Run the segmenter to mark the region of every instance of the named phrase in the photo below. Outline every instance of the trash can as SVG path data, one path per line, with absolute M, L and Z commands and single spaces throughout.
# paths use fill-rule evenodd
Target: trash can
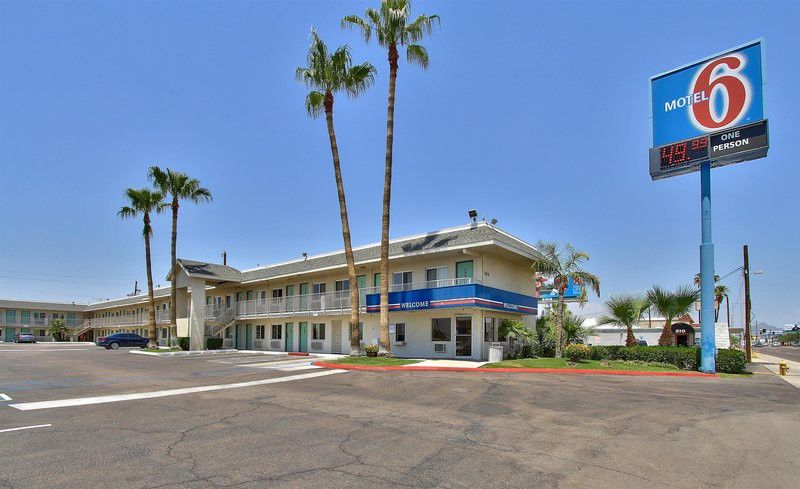
M 489 357 L 488 362 L 499 362 L 503 360 L 503 347 L 502 343 L 492 342 L 489 348 Z

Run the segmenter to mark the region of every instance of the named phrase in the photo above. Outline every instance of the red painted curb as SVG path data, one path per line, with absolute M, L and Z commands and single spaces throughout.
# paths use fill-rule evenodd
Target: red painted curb
M 309 356 L 310 354 L 306 352 L 287 352 L 287 355 L 290 356 Z
M 412 371 L 445 372 L 514 373 L 542 373 L 557 374 L 602 375 L 640 376 L 683 377 L 719 377 L 715 374 L 689 371 L 672 371 L 652 372 L 642 371 L 571 369 L 537 368 L 477 368 L 418 366 L 381 366 L 338 364 L 323 362 L 315 362 L 314 365 L 325 368 L 349 370 L 376 371 Z

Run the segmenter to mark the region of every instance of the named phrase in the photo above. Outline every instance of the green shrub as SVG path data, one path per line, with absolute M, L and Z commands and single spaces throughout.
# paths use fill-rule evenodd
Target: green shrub
M 672 365 L 685 370 L 697 370 L 700 363 L 700 348 L 674 347 L 648 346 L 635 346 L 631 347 L 619 346 L 594 346 L 591 350 L 589 357 L 594 360 L 617 360 L 660 363 Z
M 571 361 L 576 362 L 590 357 L 591 351 L 591 347 L 581 344 L 569 344 L 564 347 L 563 351 L 563 355 Z
M 745 369 L 746 361 L 745 352 L 733 349 L 718 349 L 716 357 L 716 370 L 720 372 L 729 373 L 740 373 Z
M 619 352 L 621 349 L 625 348 L 624 346 L 614 345 L 609 346 L 597 346 L 591 347 L 590 359 L 595 360 L 616 360 L 621 359 Z
M 223 339 L 221 338 L 207 338 L 207 349 L 210 350 L 217 350 L 221 348 L 223 344 Z
M 379 345 L 375 344 L 367 344 L 363 348 L 367 356 L 377 356 L 377 354 L 379 350 Z
M 188 337 L 179 337 L 178 339 L 178 343 L 181 349 L 181 350 L 188 351 L 190 348 L 190 338 Z

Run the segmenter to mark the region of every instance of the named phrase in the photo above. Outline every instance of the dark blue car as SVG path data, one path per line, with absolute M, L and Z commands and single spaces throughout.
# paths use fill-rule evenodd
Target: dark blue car
M 107 349 L 117 349 L 121 347 L 136 347 L 145 348 L 148 342 L 148 338 L 145 338 L 137 334 L 131 333 L 116 333 L 100 338 L 95 342 L 97 346 L 101 346 Z

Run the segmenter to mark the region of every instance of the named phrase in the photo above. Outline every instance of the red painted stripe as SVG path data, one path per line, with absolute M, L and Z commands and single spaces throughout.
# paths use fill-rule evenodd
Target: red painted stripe
M 372 371 L 417 371 L 440 372 L 516 373 L 578 374 L 589 375 L 647 376 L 664 377 L 718 377 L 718 375 L 692 371 L 668 371 L 658 372 L 611 370 L 569 369 L 539 368 L 475 368 L 422 366 L 418 367 L 410 366 L 381 366 L 361 365 L 339 364 L 323 362 L 315 362 L 314 365 L 325 368 L 351 370 Z
M 287 355 L 292 356 L 309 356 L 309 353 L 305 352 L 287 352 Z

